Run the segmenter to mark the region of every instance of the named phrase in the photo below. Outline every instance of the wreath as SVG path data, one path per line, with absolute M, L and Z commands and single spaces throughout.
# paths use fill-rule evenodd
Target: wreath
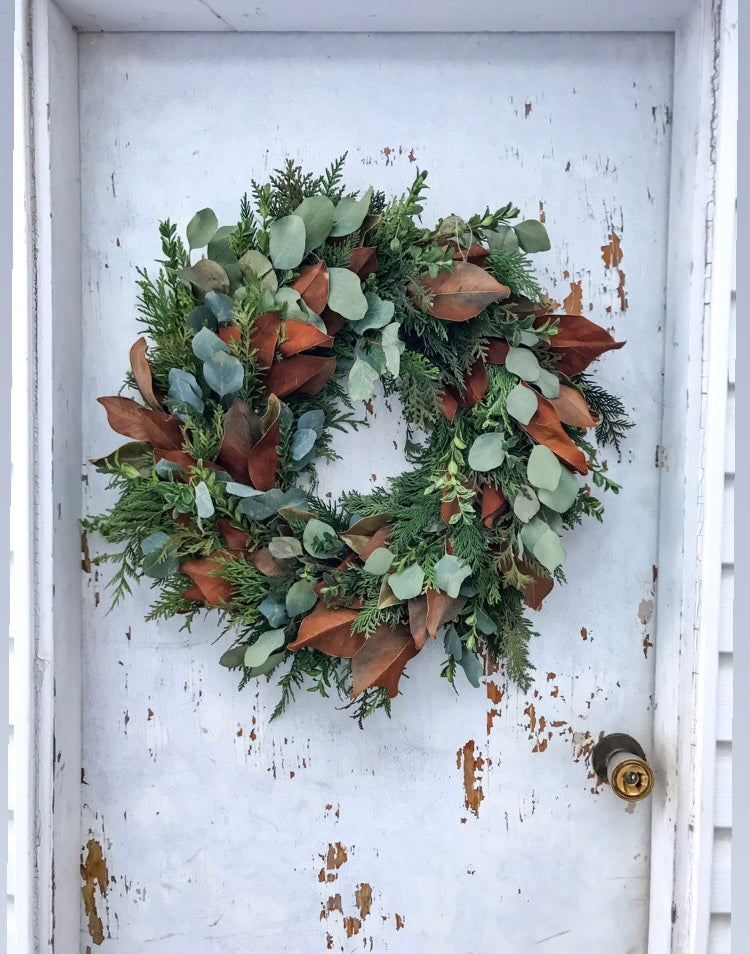
M 630 424 L 622 404 L 585 373 L 594 359 L 623 344 L 581 315 L 557 314 L 534 276 L 528 255 L 550 249 L 546 227 L 532 218 L 512 225 L 521 213 L 511 204 L 464 219 L 452 214 L 430 229 L 420 225 L 427 174 L 419 171 L 408 193 L 388 201 L 381 191 L 348 192 L 342 183 L 343 156 L 318 177 L 289 162 L 242 199 L 238 224 L 220 227 L 212 209 L 199 211 L 186 227 L 187 247 L 169 220 L 159 225 L 163 254 L 157 275 L 139 269 L 139 318 L 148 334 L 132 345 L 126 387 L 139 390 L 143 403 L 126 396 L 101 397 L 111 428 L 131 441 L 92 463 L 110 476 L 119 498 L 105 513 L 84 519 L 84 526 L 118 547 L 96 558 L 118 564 L 111 582 L 116 602 L 144 575 L 158 592 L 147 619 L 183 617 L 186 628 L 201 610 L 217 610 L 223 633 L 234 637 L 220 664 L 241 671 L 240 689 L 253 677 L 281 675 L 277 716 L 305 683 L 325 697 L 334 689 L 361 719 L 380 707 L 389 712 L 405 667 L 431 638 L 445 645 L 440 674 L 453 684 L 459 668 L 476 687 L 485 664 L 504 663 L 509 677 L 525 690 L 531 683 L 528 643 L 533 633 L 524 608 L 538 609 L 556 581 L 564 581 L 562 534 L 588 514 L 602 520 L 602 506 L 579 476 L 617 494 L 592 441 L 618 446 Z M 373 397 L 379 381 L 386 394 L 398 395 L 408 427 L 406 453 L 411 468 L 370 493 L 349 492 L 333 503 L 317 495 L 316 461 L 333 459 L 332 433 L 363 425 L 354 408 Z

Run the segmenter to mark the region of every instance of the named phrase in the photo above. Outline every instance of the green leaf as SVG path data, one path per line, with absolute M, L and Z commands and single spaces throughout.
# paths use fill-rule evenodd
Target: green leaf
M 280 560 L 295 558 L 301 556 L 303 552 L 301 541 L 293 537 L 275 537 L 270 540 L 268 544 L 268 550 L 275 559 Z
M 364 318 L 368 309 L 368 302 L 362 291 L 359 277 L 353 272 L 346 268 L 332 267 L 328 269 L 329 279 L 329 286 L 328 307 L 341 316 L 352 321 L 357 321 Z
M 334 210 L 333 226 L 330 233 L 331 237 L 339 237 L 348 235 L 360 228 L 368 213 L 373 193 L 373 187 L 369 187 L 360 199 L 356 199 L 347 197 L 340 199 Z
M 506 401 L 506 408 L 509 414 L 523 425 L 527 425 L 535 413 L 538 407 L 538 398 L 534 391 L 519 384 L 514 387 L 508 394 Z
M 208 244 L 207 249 L 207 257 L 221 264 L 226 270 L 227 266 L 237 265 L 237 257 L 230 245 L 229 238 L 236 228 L 236 226 L 223 226 L 218 228 L 216 232 Z
M 333 528 L 318 519 L 313 518 L 307 522 L 303 534 L 303 546 L 311 556 L 324 559 L 328 558 L 340 548 L 342 544 Z M 333 540 L 339 545 L 336 549 L 332 545 Z
M 271 292 L 275 292 L 278 288 L 278 280 L 271 262 L 267 257 L 255 249 L 251 249 L 244 254 L 239 260 L 238 265 L 243 275 L 251 273 L 260 281 L 261 286 Z
M 304 412 L 299 418 L 298 423 L 298 429 L 312 429 L 318 437 L 322 436 L 325 424 L 325 411 L 321 409 L 315 409 Z
M 186 233 L 190 250 L 202 248 L 206 246 L 215 234 L 218 228 L 218 221 L 214 212 L 210 208 L 206 208 L 196 213 L 187 225 Z
M 381 334 L 381 343 L 386 369 L 396 379 L 399 374 L 401 356 L 405 349 L 405 343 L 401 341 L 398 335 L 401 323 L 393 322 L 384 328 Z
M 543 533 L 545 533 L 549 528 L 546 522 L 538 516 L 536 516 L 521 528 L 521 540 L 525 548 L 533 553 L 533 549 L 536 543 Z
M 203 365 L 203 373 L 205 381 L 214 392 L 221 397 L 237 393 L 242 387 L 244 379 L 244 369 L 242 363 L 234 356 L 222 351 L 217 351 L 206 360 Z
M 289 620 L 285 604 L 268 594 L 258 605 L 259 612 L 265 617 L 270 625 L 275 627 L 285 625 Z
M 383 327 L 391 322 L 395 309 L 394 302 L 381 299 L 374 291 L 366 291 L 365 296 L 367 304 L 367 310 L 365 316 L 358 321 L 352 321 L 351 326 L 358 335 L 362 335 L 365 331 Z
M 561 467 L 560 479 L 556 487 L 552 490 L 539 489 L 538 495 L 541 502 L 552 510 L 559 514 L 565 513 L 574 504 L 579 492 L 579 486 L 576 478 L 566 467 Z
M 538 512 L 540 508 L 540 503 L 536 494 L 531 489 L 522 489 L 515 497 L 513 503 L 513 509 L 514 513 L 519 520 L 524 523 L 528 523 Z
M 334 216 L 334 206 L 331 200 L 324 196 L 316 195 L 305 198 L 299 206 L 293 212 L 302 219 L 305 227 L 306 238 L 305 243 L 305 254 L 321 245 L 329 235 L 333 226 Z
M 141 550 L 144 555 L 149 555 L 161 552 L 170 539 L 169 535 L 162 531 L 157 531 L 145 537 L 141 544 Z
M 263 522 L 284 508 L 289 507 L 299 507 L 306 506 L 306 497 L 303 491 L 297 488 L 293 488 L 285 492 L 277 488 L 264 492 L 254 491 L 252 495 L 244 495 L 239 508 L 250 520 Z
M 480 678 L 483 672 L 483 665 L 481 661 L 474 652 L 464 647 L 462 655 L 458 661 L 465 673 L 467 679 L 473 687 L 479 688 L 480 684 Z
M 477 629 L 485 635 L 490 635 L 497 632 L 497 623 L 485 612 L 481 608 L 477 607 L 474 612 L 476 620 Z
M 201 361 L 206 361 L 214 354 L 219 351 L 229 353 L 229 347 L 219 336 L 209 329 L 204 327 L 193 336 L 192 345 L 192 350 L 196 357 Z
M 180 269 L 175 273 L 179 279 L 190 284 L 199 295 L 204 295 L 211 291 L 228 292 L 230 281 L 226 271 L 221 265 L 207 258 L 203 258 L 190 267 Z
M 562 470 L 562 465 L 556 456 L 545 445 L 535 445 L 531 452 L 527 464 L 527 477 L 533 487 L 550 491 L 554 490 L 560 482 Z
M 445 554 L 435 565 L 434 569 L 437 586 L 452 598 L 458 598 L 463 580 L 471 575 L 472 569 L 468 563 L 452 554 Z
M 535 382 L 539 375 L 541 369 L 537 359 L 533 352 L 525 348 L 510 347 L 506 358 L 505 365 L 506 369 L 519 377 L 523 380 L 529 382 Z
M 266 631 L 259 636 L 256 642 L 246 648 L 244 656 L 244 665 L 248 668 L 253 668 L 261 666 L 266 662 L 270 655 L 284 645 L 285 639 L 284 629 L 280 628 Z
M 272 222 L 269 228 L 269 256 L 275 268 L 281 270 L 295 269 L 301 262 L 305 254 L 305 243 L 306 239 L 305 224 L 301 217 L 295 214 L 291 214 Z
M 225 484 L 225 488 L 228 494 L 241 497 L 250 497 L 263 496 L 264 492 L 257 490 L 251 486 L 231 481 Z
M 468 465 L 477 472 L 487 472 L 500 466 L 504 461 L 506 452 L 503 439 L 500 433 L 495 432 L 480 435 L 473 442 L 468 454 Z
M 187 319 L 187 327 L 192 331 L 196 333 L 201 329 L 205 327 L 215 330 L 219 327 L 216 317 L 211 310 L 204 305 L 198 305 L 192 310 Z
M 388 578 L 388 584 L 396 597 L 401 600 L 406 600 L 418 597 L 421 594 L 425 577 L 424 570 L 417 564 L 413 564 L 396 573 L 391 574 Z
M 294 461 L 301 461 L 313 448 L 318 436 L 314 430 L 307 428 L 298 428 L 293 437 L 291 448 L 291 456 Z
M 375 385 L 379 378 L 378 372 L 367 362 L 358 357 L 354 362 L 350 370 L 348 378 L 348 389 L 351 400 L 368 400 L 374 395 Z
M 540 252 L 549 250 L 551 246 L 545 226 L 540 221 L 530 219 L 522 222 L 513 227 L 520 246 L 525 252 L 530 253 Z
M 463 654 L 464 648 L 455 626 L 451 624 L 446 629 L 444 639 L 444 645 L 447 653 L 459 663 Z
M 205 481 L 200 481 L 194 488 L 196 507 L 196 511 L 199 518 L 205 519 L 211 517 L 214 513 L 214 505 L 209 491 Z
M 502 224 L 498 224 L 494 230 L 484 229 L 484 235 L 490 249 L 493 250 L 516 252 L 519 250 L 519 242 L 515 232 L 512 227 Z
M 219 661 L 219 664 L 229 669 L 236 669 L 243 665 L 246 645 L 240 645 L 232 647 L 223 653 Z
M 307 612 L 318 602 L 318 598 L 313 589 L 313 584 L 306 580 L 297 580 L 290 588 L 286 596 L 286 611 L 291 618 Z
M 540 389 L 544 397 L 551 399 L 557 399 L 560 395 L 560 381 L 557 375 L 546 369 L 540 368 L 539 374 L 535 382 L 536 386 Z
M 534 556 L 545 569 L 552 575 L 555 569 L 564 562 L 566 554 L 559 537 L 555 531 L 548 527 L 541 535 L 536 542 L 532 550 Z
M 379 547 L 374 550 L 366 560 L 363 567 L 364 571 L 370 574 L 381 576 L 389 570 L 393 562 L 394 555 L 391 551 L 384 547 Z
M 179 560 L 176 548 L 172 546 L 165 550 L 170 538 L 167 534 L 159 531 L 148 535 L 141 543 L 141 549 L 144 555 L 141 567 L 144 574 L 153 579 L 162 580 L 176 573 L 179 568 Z
M 204 305 L 209 308 L 216 318 L 219 324 L 229 325 L 234 323 L 234 300 L 228 295 L 214 291 L 210 291 L 205 296 L 204 301 Z

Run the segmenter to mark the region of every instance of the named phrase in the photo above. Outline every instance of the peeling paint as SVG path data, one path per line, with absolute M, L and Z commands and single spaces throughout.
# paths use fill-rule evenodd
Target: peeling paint
M 582 290 L 580 281 L 570 282 L 570 294 L 564 299 L 563 306 L 566 314 L 573 315 L 580 315 L 583 309 Z
M 404 927 L 405 921 L 404 917 L 397 913 L 395 915 L 396 931 L 400 930 Z
M 102 897 L 106 895 L 109 878 L 108 869 L 103 854 L 101 844 L 95 839 L 90 839 L 86 844 L 87 853 L 86 860 L 81 862 L 80 871 L 83 883 L 81 890 L 85 912 L 88 918 L 88 931 L 94 944 L 101 945 L 104 939 L 104 929 L 102 920 L 97 911 L 96 896 L 96 890 L 97 886 Z
M 91 574 L 91 562 L 87 536 L 85 529 L 81 534 L 81 549 L 82 555 L 81 566 L 84 573 Z
M 370 914 L 372 903 L 372 889 L 369 883 L 361 883 L 357 888 L 355 892 L 355 902 L 358 908 L 363 921 Z
M 360 919 L 352 916 L 346 916 L 343 921 L 346 934 L 348 938 L 350 938 L 359 933 L 362 925 Z
M 532 104 L 528 102 L 524 104 L 524 118 L 528 117 L 532 111 Z
M 481 784 L 482 774 L 485 764 L 485 760 L 477 751 L 475 755 L 475 740 L 470 740 L 463 747 L 457 751 L 457 767 L 460 769 L 463 761 L 463 781 L 465 795 L 464 799 L 465 807 L 478 817 L 479 807 L 484 798 L 484 792 Z
M 644 625 L 648 624 L 653 615 L 654 609 L 654 599 L 645 599 L 640 602 L 638 610 L 638 617 L 641 623 Z
M 606 269 L 609 270 L 613 268 L 617 268 L 621 262 L 623 257 L 620 238 L 615 232 L 611 232 L 608 237 L 610 241 L 601 247 L 603 261 Z

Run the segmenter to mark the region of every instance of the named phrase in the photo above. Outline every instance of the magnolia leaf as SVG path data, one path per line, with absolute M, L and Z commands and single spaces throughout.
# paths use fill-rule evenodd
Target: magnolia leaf
M 563 467 L 556 456 L 545 445 L 535 445 L 532 450 L 527 461 L 527 477 L 533 487 L 553 491 L 559 484 Z
M 229 353 L 230 350 L 226 343 L 213 331 L 206 327 L 204 327 L 195 334 L 192 340 L 192 350 L 196 357 L 201 361 L 207 361 L 214 354 L 219 351 Z
M 439 629 L 447 623 L 457 617 L 466 604 L 466 597 L 462 595 L 454 598 L 444 592 L 433 589 L 428 589 L 426 594 L 428 607 L 426 622 L 428 633 L 435 639 Z
M 227 546 L 228 551 L 233 555 L 238 556 L 244 556 L 247 552 L 251 536 L 249 532 L 235 526 L 233 526 L 229 518 L 223 517 L 217 520 L 217 526 Z
M 211 517 L 214 513 L 214 505 L 208 487 L 204 481 L 200 481 L 194 488 L 196 511 L 199 518 L 205 519 Z
M 352 658 L 362 647 L 366 640 L 364 634 L 352 634 L 351 626 L 358 614 L 356 610 L 343 609 L 333 609 L 319 603 L 312 612 L 301 621 L 295 641 L 286 647 L 293 652 L 303 648 L 313 648 L 335 657 Z
M 540 368 L 539 373 L 534 383 L 541 391 L 544 397 L 548 399 L 555 399 L 559 397 L 561 385 L 558 376 L 554 373 L 543 368 Z
M 509 414 L 523 425 L 528 425 L 538 408 L 538 397 L 534 391 L 519 384 L 517 385 L 508 393 L 506 401 L 506 408 Z
M 345 268 L 332 267 L 328 269 L 329 285 L 328 308 L 350 321 L 359 321 L 366 316 L 368 309 L 368 302 L 361 289 L 360 280 L 356 274 Z
M 485 362 L 480 359 L 476 361 L 470 370 L 464 377 L 464 390 L 463 395 L 459 400 L 459 405 L 467 407 L 472 406 L 482 401 L 485 396 L 489 386 L 489 376 Z
M 218 323 L 228 325 L 234 323 L 234 299 L 228 295 L 215 291 L 209 291 L 205 296 L 204 301 L 204 305 L 209 308 L 217 319 Z
M 334 204 L 327 196 L 315 195 L 304 199 L 298 207 L 294 210 L 294 214 L 298 216 L 303 220 L 306 236 L 304 250 L 305 254 L 321 245 L 331 232 L 334 220 Z
M 291 456 L 294 461 L 301 461 L 313 448 L 318 436 L 314 430 L 306 428 L 298 428 L 294 435 L 291 446 Z
M 504 440 L 500 433 L 495 432 L 480 435 L 473 441 L 468 454 L 468 465 L 477 472 L 487 472 L 500 466 L 505 458 L 505 451 Z
M 464 671 L 467 679 L 473 687 L 479 688 L 480 684 L 480 678 L 483 672 L 483 665 L 481 661 L 474 652 L 464 646 L 461 658 L 457 661 Z
M 381 576 L 389 570 L 394 558 L 394 554 L 386 548 L 381 547 L 374 550 L 368 557 L 364 564 L 364 571 L 371 574 Z
M 348 197 L 341 198 L 334 209 L 333 225 L 330 233 L 331 237 L 340 237 L 349 235 L 361 227 L 368 213 L 373 193 L 372 186 L 359 199 Z
M 203 375 L 206 382 L 213 391 L 221 398 L 238 392 L 242 387 L 244 380 L 244 367 L 237 357 L 221 351 L 216 351 L 203 363 Z
M 524 426 L 524 430 L 537 442 L 546 446 L 551 450 L 564 462 L 583 475 L 589 473 L 584 452 L 576 445 L 563 428 L 552 404 L 543 397 L 532 392 L 530 388 L 523 389 L 535 394 L 537 405 L 537 410 L 528 422 L 520 421 Z
M 327 303 L 329 292 L 329 281 L 328 270 L 325 262 L 321 260 L 315 264 L 305 266 L 301 269 L 298 277 L 291 287 L 299 294 L 306 305 L 315 315 L 320 315 Z
M 299 215 L 291 214 L 272 222 L 269 227 L 269 256 L 275 268 L 281 270 L 288 270 L 296 268 L 302 260 L 305 254 L 306 233 L 303 219 Z
M 130 398 L 124 398 L 116 396 L 109 397 L 98 397 L 98 402 L 103 405 L 106 411 L 109 425 L 115 432 L 131 438 L 136 441 L 150 441 L 143 414 L 145 409 Z
M 178 278 L 192 285 L 200 295 L 204 295 L 211 291 L 228 292 L 230 283 L 228 275 L 222 266 L 209 259 L 201 259 L 192 266 L 178 270 L 176 274 Z
M 365 296 L 367 303 L 367 312 L 361 320 L 352 322 L 351 326 L 357 334 L 361 335 L 368 330 L 381 328 L 390 323 L 393 317 L 395 309 L 394 302 L 382 300 L 374 291 L 366 291 Z
M 377 251 L 375 247 L 363 247 L 359 246 L 352 249 L 349 254 L 348 263 L 348 267 L 363 280 L 373 274 L 377 271 Z
M 501 490 L 488 486 L 484 486 L 482 492 L 482 504 L 481 517 L 482 521 L 488 528 L 492 527 L 496 519 L 504 509 L 507 503 L 505 496 Z
M 284 628 L 279 628 L 266 631 L 260 635 L 254 643 L 246 648 L 243 662 L 245 667 L 250 668 L 258 667 L 265 663 L 271 654 L 283 646 L 285 639 Z
M 540 503 L 536 494 L 530 489 L 521 489 L 513 501 L 513 509 L 514 513 L 519 520 L 524 523 L 528 523 L 538 512 L 540 508 Z
M 484 236 L 491 250 L 518 252 L 519 248 L 519 241 L 513 228 L 503 224 L 499 223 L 494 230 L 484 229 Z
M 552 336 L 549 345 L 556 353 L 561 355 L 555 367 L 558 372 L 571 377 L 581 373 L 597 358 L 605 352 L 622 348 L 626 342 L 618 342 L 604 329 L 582 316 L 570 315 L 550 316 L 558 321 L 557 334 Z
M 130 350 L 130 364 L 136 384 L 143 398 L 150 407 L 156 410 L 161 410 L 160 403 L 153 390 L 153 381 L 151 369 L 146 356 L 147 347 L 145 338 L 141 337 L 133 345 Z
M 336 360 L 335 356 L 323 357 L 307 354 L 300 354 L 273 364 L 266 380 L 266 388 L 281 399 L 296 391 L 310 395 L 318 393 L 330 379 L 336 370 Z
M 549 399 L 561 422 L 570 426 L 581 428 L 588 428 L 597 426 L 597 420 L 592 414 L 583 395 L 578 389 L 567 385 L 559 385 L 559 397 Z
M 219 451 L 218 458 L 235 480 L 242 482 L 248 478 L 248 464 L 253 445 L 260 439 L 262 431 L 258 415 L 244 402 L 237 397 L 224 416 L 223 425 L 223 436 Z
M 289 576 L 291 571 L 273 557 L 268 548 L 261 548 L 254 551 L 250 556 L 250 560 L 257 570 L 265 576 L 272 577 L 285 577 Z
M 564 562 L 566 554 L 559 537 L 555 531 L 548 527 L 539 537 L 532 550 L 533 555 L 544 568 L 552 575 L 556 568 Z
M 260 420 L 261 436 L 249 451 L 247 468 L 249 476 L 254 486 L 259 490 L 270 491 L 274 486 L 279 466 L 279 453 L 278 448 L 281 442 L 281 403 L 275 393 L 269 393 L 268 398 L 268 404 L 266 412 Z
M 540 221 L 530 219 L 522 222 L 513 227 L 520 246 L 523 251 L 527 253 L 532 253 L 546 251 L 551 247 L 548 235 L 545 227 Z
M 418 652 L 408 627 L 400 626 L 394 630 L 386 624 L 379 626 L 352 660 L 352 686 L 351 699 L 366 689 L 376 686 L 386 688 L 389 698 L 394 698 L 398 693 L 398 685 L 405 666 Z
M 300 320 L 287 320 L 283 323 L 279 350 L 283 357 L 290 357 L 308 349 L 333 346 L 333 340 L 324 330 L 324 324 L 322 332 L 316 325 Z
M 273 557 L 278 560 L 294 558 L 302 556 L 303 551 L 301 542 L 294 537 L 275 537 L 270 540 L 268 544 L 268 549 Z
M 407 600 L 415 598 L 421 594 L 424 583 L 425 576 L 423 568 L 417 564 L 413 564 L 395 573 L 391 574 L 388 578 L 388 585 L 395 596 L 400 600 Z
M 218 323 L 216 317 L 209 308 L 202 304 L 195 307 L 190 313 L 186 321 L 188 328 L 196 334 L 202 328 L 207 327 L 215 331 L 218 327 Z
M 537 359 L 533 352 L 525 348 L 510 347 L 505 360 L 505 366 L 507 370 L 516 375 L 525 381 L 532 382 L 536 381 L 539 376 L 541 369 Z
M 370 364 L 357 356 L 350 370 L 348 378 L 348 389 L 351 400 L 356 401 L 360 400 L 365 401 L 369 400 L 375 394 L 375 385 L 379 378 L 379 374 Z
M 565 513 L 576 501 L 579 491 L 578 481 L 572 473 L 565 468 L 561 467 L 560 480 L 553 490 L 540 489 L 538 493 L 539 499 L 544 505 L 559 514 Z
M 266 619 L 271 626 L 275 627 L 284 625 L 290 620 L 286 610 L 286 605 L 268 594 L 258 605 L 258 610 Z
M 440 271 L 435 278 L 425 275 L 419 279 L 423 287 L 433 296 L 429 311 L 434 317 L 447 321 L 462 322 L 473 318 L 493 302 L 507 298 L 510 294 L 510 289 L 500 283 L 484 269 L 468 262 L 458 262 L 451 271 Z
M 327 524 L 317 519 L 310 519 L 306 525 L 303 534 L 303 544 L 308 553 L 315 558 L 330 559 L 340 547 L 340 541 L 335 531 Z
M 218 575 L 222 568 L 221 561 L 227 559 L 228 555 L 225 551 L 217 551 L 208 556 L 183 562 L 179 567 L 180 571 L 192 579 L 193 583 L 199 587 L 205 601 L 217 606 L 222 606 L 232 600 L 233 592 L 230 584 Z
M 314 591 L 313 584 L 306 580 L 297 580 L 290 588 L 286 596 L 286 610 L 290 618 L 306 613 L 314 607 L 319 599 Z
M 190 250 L 202 248 L 206 246 L 215 234 L 218 228 L 218 220 L 214 212 L 210 208 L 206 208 L 196 213 L 187 225 L 186 233 Z
M 102 473 L 125 473 L 134 472 L 139 476 L 146 477 L 150 476 L 154 463 L 154 457 L 153 450 L 150 444 L 144 441 L 132 441 L 123 445 L 108 455 L 98 459 L 89 460 Z M 156 468 L 158 474 L 158 464 Z
M 452 554 L 444 554 L 434 567 L 435 579 L 438 587 L 454 599 L 458 598 L 462 582 L 471 575 L 472 570 L 469 564 Z
M 257 250 L 252 249 L 244 253 L 237 263 L 244 276 L 249 272 L 255 275 L 260 282 L 261 286 L 271 292 L 275 292 L 278 287 L 278 279 L 275 273 L 274 268 L 270 260 Z

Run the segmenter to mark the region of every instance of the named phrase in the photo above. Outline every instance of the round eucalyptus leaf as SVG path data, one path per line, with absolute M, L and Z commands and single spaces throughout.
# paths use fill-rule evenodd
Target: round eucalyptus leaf
M 348 385 L 349 397 L 354 401 L 362 400 L 366 401 L 373 397 L 375 390 L 375 385 L 379 378 L 378 372 L 367 362 L 357 356 L 350 370 L 348 378 Z
M 551 247 L 548 235 L 545 227 L 540 221 L 530 219 L 522 222 L 513 227 L 520 246 L 524 252 L 531 253 L 546 251 Z
M 487 472 L 500 466 L 505 458 L 505 445 L 501 434 L 495 432 L 480 435 L 473 441 L 468 454 L 468 465 L 477 472 Z
M 243 665 L 246 646 L 240 645 L 234 646 L 224 652 L 220 658 L 219 664 L 229 669 L 236 669 Z
M 204 305 L 210 309 L 217 319 L 218 323 L 226 325 L 234 323 L 234 300 L 228 295 L 215 291 L 210 291 L 205 296 L 204 301 Z
M 394 595 L 400 600 L 406 600 L 418 597 L 421 593 L 424 582 L 425 575 L 422 567 L 417 564 L 413 564 L 396 573 L 391 574 L 388 578 L 388 583 Z
M 463 654 L 463 646 L 455 626 L 450 625 L 445 629 L 444 644 L 446 651 L 455 661 L 459 662 Z
M 579 485 L 575 476 L 566 467 L 561 467 L 560 479 L 555 488 L 551 490 L 540 489 L 538 495 L 541 502 L 547 507 L 559 514 L 565 513 L 575 502 L 579 492 Z
M 394 554 L 388 549 L 384 547 L 378 547 L 368 557 L 365 562 L 363 568 L 364 572 L 375 575 L 381 576 L 389 570 L 393 562 Z
M 294 558 L 301 556 L 303 552 L 302 545 L 299 540 L 294 537 L 275 537 L 269 541 L 268 546 L 269 551 L 274 558 L 278 560 L 282 560 Z
M 214 514 L 214 505 L 207 485 L 204 481 L 200 481 L 194 488 L 196 507 L 196 511 L 199 518 L 206 519 L 210 517 Z
M 317 433 L 313 430 L 309 428 L 298 428 L 292 440 L 291 451 L 292 460 L 299 461 L 306 457 L 312 450 L 318 437 Z
M 325 424 L 325 411 L 321 409 L 314 409 L 305 412 L 298 418 L 298 429 L 311 429 L 316 433 L 317 437 L 321 436 L 323 432 Z
M 268 594 L 258 605 L 258 610 L 266 619 L 271 626 L 276 627 L 285 625 L 289 619 L 286 609 L 286 605 Z
M 367 303 L 367 311 L 364 317 L 358 321 L 352 321 L 351 326 L 359 336 L 368 330 L 381 328 L 391 323 L 395 310 L 394 302 L 382 300 L 374 291 L 366 291 L 365 296 Z
M 562 464 L 550 449 L 541 444 L 535 446 L 531 452 L 527 464 L 527 477 L 533 487 L 550 491 L 554 490 L 559 484 L 562 471 Z
M 533 553 L 533 548 L 537 541 L 541 536 L 549 528 L 546 522 L 538 516 L 534 516 L 527 524 L 521 528 L 521 540 L 525 548 Z
M 566 555 L 565 551 L 558 535 L 553 529 L 547 528 L 545 532 L 540 535 L 532 550 L 533 555 L 548 572 L 552 574 L 556 568 L 564 562 Z
M 307 522 L 303 534 L 303 546 L 311 556 L 318 558 L 330 558 L 341 546 L 341 542 L 332 527 L 317 519 L 313 518 Z M 334 541 L 338 546 L 334 547 Z
M 370 186 L 360 199 L 347 197 L 340 199 L 335 207 L 333 226 L 330 234 L 333 238 L 349 235 L 361 227 L 368 213 L 374 190 Z
M 203 363 L 203 375 L 206 382 L 213 391 L 221 398 L 238 392 L 242 387 L 244 380 L 244 368 L 238 358 L 223 351 L 216 351 Z
M 275 268 L 281 270 L 295 269 L 301 262 L 305 254 L 305 243 L 306 237 L 304 221 L 299 215 L 291 214 L 272 222 L 269 228 L 269 256 Z
M 161 552 L 170 539 L 169 535 L 162 531 L 157 531 L 145 537 L 141 544 L 141 550 L 144 555 Z
M 359 321 L 367 315 L 368 303 L 362 291 L 359 277 L 348 268 L 332 267 L 328 269 L 329 279 L 329 286 L 328 307 L 341 316 L 351 321 Z
M 521 490 L 516 496 L 513 502 L 513 511 L 517 518 L 524 523 L 528 523 L 538 512 L 540 508 L 540 503 L 536 494 L 531 489 Z
M 517 252 L 519 249 L 519 242 L 515 232 L 512 227 L 499 223 L 494 230 L 484 229 L 484 235 L 490 250 Z
M 535 383 L 541 391 L 544 397 L 553 400 L 559 398 L 560 394 L 560 381 L 557 375 L 541 367 Z
M 190 250 L 198 249 L 205 247 L 215 234 L 218 228 L 218 220 L 214 212 L 210 208 L 206 208 L 196 213 L 187 225 L 186 233 Z
M 261 634 L 255 642 L 246 648 L 243 663 L 248 668 L 253 668 L 258 667 L 265 663 L 269 656 L 284 645 L 285 639 L 284 628 L 282 628 L 268 630 Z
M 313 589 L 313 584 L 306 580 L 298 580 L 292 585 L 287 593 L 285 602 L 288 615 L 292 618 L 307 612 L 317 603 L 318 598 Z
M 510 347 L 505 362 L 506 369 L 519 377 L 523 380 L 531 383 L 536 381 L 541 370 L 540 366 L 536 357 L 531 350 L 521 347 Z
M 526 388 L 519 384 L 514 387 L 508 394 L 506 401 L 506 408 L 509 414 L 523 425 L 527 425 L 536 412 L 538 407 L 538 399 L 536 394 L 531 388 Z
M 444 554 L 435 565 L 434 569 L 437 586 L 452 598 L 458 598 L 463 580 L 471 575 L 472 570 L 469 564 L 452 554 Z
M 252 273 L 260 282 L 261 286 L 271 292 L 275 292 L 278 287 L 278 280 L 271 262 L 265 255 L 255 249 L 251 249 L 244 253 L 238 262 L 239 269 L 243 275 L 247 276 L 248 273 Z
M 305 244 L 305 254 L 321 245 L 329 235 L 333 226 L 334 214 L 334 204 L 327 196 L 315 195 L 305 198 L 302 202 L 293 212 L 304 221 L 306 237 Z
M 193 352 L 198 359 L 202 361 L 206 361 L 214 354 L 219 351 L 229 353 L 230 350 L 228 346 L 215 332 L 206 327 L 204 327 L 195 334 L 192 340 L 192 348 Z
M 196 332 L 205 327 L 215 330 L 219 327 L 216 317 L 210 309 L 204 305 L 198 305 L 189 314 L 187 320 L 187 325 L 190 330 Z
M 286 651 L 271 653 L 265 662 L 258 666 L 251 667 L 246 670 L 247 677 L 258 677 L 266 674 L 270 672 L 282 662 L 286 655 Z

